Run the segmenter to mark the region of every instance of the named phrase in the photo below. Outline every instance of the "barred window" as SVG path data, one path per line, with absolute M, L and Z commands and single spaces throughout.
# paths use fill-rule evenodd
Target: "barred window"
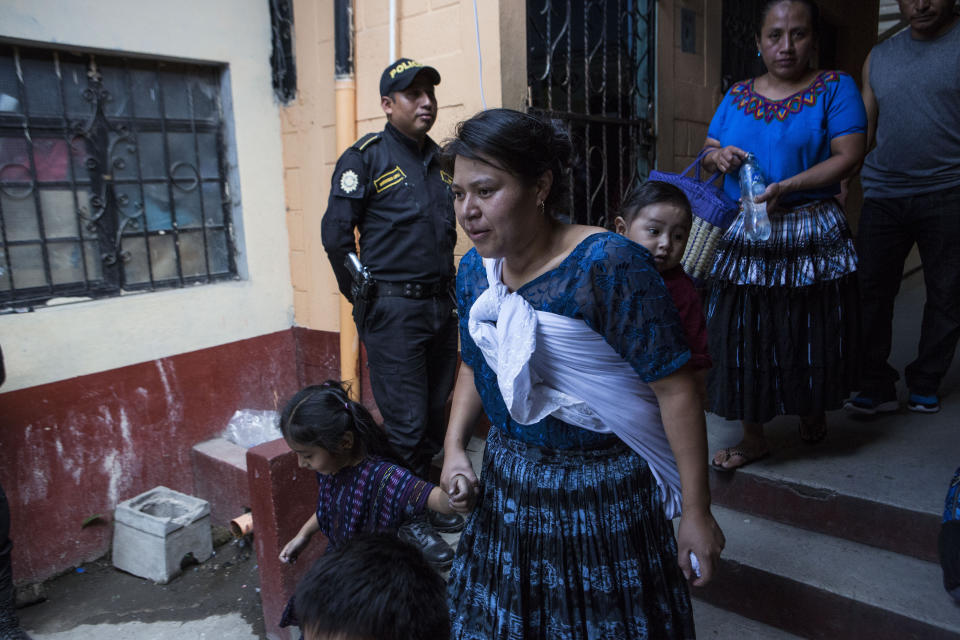
M 59 297 L 101 297 L 236 278 L 237 271 L 231 221 L 221 89 L 222 67 L 143 60 L 0 44 L 0 311 L 32 308 Z

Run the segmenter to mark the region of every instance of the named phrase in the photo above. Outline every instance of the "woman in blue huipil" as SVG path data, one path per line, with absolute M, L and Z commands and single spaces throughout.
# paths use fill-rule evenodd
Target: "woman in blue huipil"
M 778 415 L 799 415 L 799 436 L 808 443 L 820 442 L 827 432 L 825 411 L 839 408 L 857 383 L 859 309 L 855 253 L 842 205 L 837 200 L 842 181 L 857 171 L 865 150 L 866 113 L 855 81 L 843 72 L 811 68 L 817 40 L 818 8 L 812 0 L 770 0 L 763 5 L 755 42 L 768 72 L 756 78 L 734 84 L 722 100 L 708 129 L 703 167 L 725 173 L 724 189 L 732 198 L 739 198 L 738 170 L 749 152 L 755 155 L 769 186 L 755 201 L 765 202 L 773 231 L 766 241 L 750 241 L 745 237 L 742 218 L 738 218 L 723 236 L 711 274 L 711 289 L 707 309 L 710 350 L 714 363 L 708 382 L 707 409 L 728 419 L 742 421 L 744 435 L 738 444 L 715 452 L 712 462 L 715 469 L 729 471 L 769 455 L 763 424 Z
M 678 314 L 649 250 L 603 228 L 563 223 L 557 214 L 567 202 L 563 189 L 572 149 L 568 135 L 537 116 L 495 108 L 461 123 L 444 153 L 454 164 L 452 187 L 457 219 L 474 246 L 459 263 L 457 286 L 462 356 L 445 443 L 441 485 L 449 490 L 453 507 L 466 510 L 477 500 L 467 522 L 449 578 L 452 637 L 461 640 L 520 638 L 581 639 L 691 638 L 694 634 L 688 584 L 703 585 L 712 578 L 724 539 L 710 512 L 704 416 Z M 483 410 L 491 421 L 479 482 L 465 452 L 473 425 Z M 670 519 L 682 511 L 676 537 Z

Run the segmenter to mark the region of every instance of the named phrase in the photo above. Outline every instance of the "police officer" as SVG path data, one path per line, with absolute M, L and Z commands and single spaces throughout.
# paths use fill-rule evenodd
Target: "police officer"
M 455 219 L 449 187 L 452 178 L 440 168 L 437 144 L 426 135 L 438 117 L 434 88 L 441 80 L 436 69 L 402 57 L 383 71 L 380 82 L 381 105 L 388 121 L 383 131 L 364 136 L 340 156 L 334 172 L 328 206 L 322 221 L 322 240 L 341 291 L 354 305 L 354 316 L 360 337 L 366 347 L 373 392 L 389 438 L 410 469 L 425 479 L 429 477 L 431 458 L 442 448 L 445 428 L 445 404 L 453 385 L 457 360 L 457 323 L 455 313 L 453 252 L 456 240 Z M 452 562 L 453 552 L 435 532 L 459 530 L 464 525 L 461 516 L 432 513 L 404 528 L 400 533 L 421 548 L 432 563 L 441 567 Z M 345 263 L 348 254 L 356 249 L 354 229 L 359 229 L 359 258 L 374 280 L 363 300 Z

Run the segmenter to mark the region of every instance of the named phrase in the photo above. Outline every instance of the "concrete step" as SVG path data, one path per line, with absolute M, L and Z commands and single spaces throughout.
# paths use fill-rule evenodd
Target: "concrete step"
M 709 586 L 696 592 L 697 597 L 713 605 L 806 638 L 891 640 L 960 638 L 960 609 L 943 589 L 941 568 L 936 564 L 843 539 L 812 532 L 722 507 L 714 507 L 714 513 L 727 538 L 720 574 Z
M 772 450 L 771 456 L 732 473 L 710 471 L 714 503 L 823 533 L 932 561 L 937 561 L 937 541 L 944 500 L 950 479 L 960 461 L 955 447 L 944 445 L 955 441 L 956 424 L 960 423 L 960 403 L 956 397 L 944 398 L 941 414 L 927 415 L 904 411 L 867 420 L 840 411 L 828 413 L 829 432 L 825 441 L 812 447 L 801 443 L 797 434 L 797 417 L 781 416 L 768 423 L 765 431 Z M 711 452 L 736 443 L 741 435 L 739 424 L 710 415 L 707 421 Z
M 712 605 L 694 597 L 693 606 L 696 632 L 698 640 L 799 640 L 799 637 L 732 612 Z
M 814 472 L 795 474 L 778 467 L 774 460 L 752 465 L 735 473 L 711 472 L 711 492 L 715 504 L 809 530 L 908 555 L 931 562 L 937 562 L 937 540 L 940 528 L 941 513 L 908 508 L 889 496 L 868 496 L 863 493 L 876 484 L 876 478 L 862 477 L 860 486 L 854 487 L 836 481 L 828 475 L 818 475 Z M 945 496 L 949 475 L 943 482 L 930 484 L 929 493 L 936 494 L 941 488 Z M 884 483 L 889 482 L 891 470 L 877 467 L 875 471 Z M 860 495 L 846 492 L 854 488 Z

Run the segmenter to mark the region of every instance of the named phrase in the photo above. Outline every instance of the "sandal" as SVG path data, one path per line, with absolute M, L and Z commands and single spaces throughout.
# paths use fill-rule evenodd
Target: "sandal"
M 719 463 L 716 461 L 717 455 L 711 460 L 711 465 L 715 470 L 729 473 L 754 462 L 764 459 L 770 455 L 770 451 L 765 449 L 759 453 L 751 454 L 751 452 L 740 446 L 730 447 L 719 450 L 717 454 L 723 454 L 723 458 Z M 737 466 L 724 466 L 724 463 L 729 462 L 733 456 L 738 456 L 745 461 Z
M 816 444 L 822 441 L 826 437 L 827 431 L 827 426 L 825 414 L 821 414 L 817 416 L 800 417 L 799 425 L 798 429 L 800 438 L 804 443 L 811 444 Z

